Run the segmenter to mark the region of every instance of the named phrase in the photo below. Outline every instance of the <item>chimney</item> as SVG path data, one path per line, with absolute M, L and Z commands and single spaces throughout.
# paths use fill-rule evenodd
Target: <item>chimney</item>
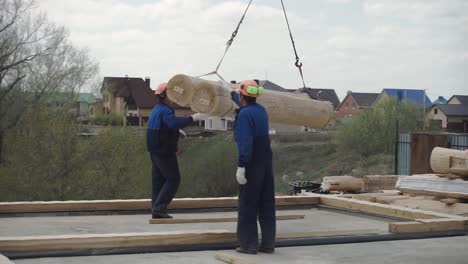
M 146 76 L 145 78 L 145 82 L 148 88 L 149 86 L 150 88 L 150 77 Z
M 233 84 L 237 84 L 237 81 L 235 80 L 231 80 L 230 83 Z

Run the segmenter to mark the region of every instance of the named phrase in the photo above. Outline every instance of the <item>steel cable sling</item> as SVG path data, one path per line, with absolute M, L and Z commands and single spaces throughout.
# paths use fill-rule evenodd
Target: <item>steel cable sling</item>
M 234 40 L 237 35 L 239 29 L 251 4 L 253 0 L 250 0 L 240 20 L 237 25 L 237 26 L 231 35 L 230 39 L 228 40 L 226 44 L 226 48 L 215 70 L 209 73 L 198 76 L 196 77 L 199 77 L 211 75 L 217 75 L 222 81 L 227 82 L 219 75 L 218 71 L 226 55 Z

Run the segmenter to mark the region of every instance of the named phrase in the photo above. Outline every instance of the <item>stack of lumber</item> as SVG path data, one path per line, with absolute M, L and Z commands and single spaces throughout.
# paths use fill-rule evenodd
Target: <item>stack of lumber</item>
M 393 204 L 415 208 L 428 209 L 446 213 L 464 215 L 468 214 L 468 180 L 468 152 L 459 150 L 437 147 L 432 150 L 430 161 L 431 168 L 436 174 L 422 174 L 403 177 L 400 177 L 395 187 L 404 194 L 413 196 L 417 196 L 417 199 L 399 199 Z
M 397 189 L 403 193 L 412 194 L 435 196 L 445 198 L 468 199 L 468 181 L 461 179 L 453 179 L 433 174 L 425 174 L 421 175 L 414 175 L 400 178 L 397 183 Z

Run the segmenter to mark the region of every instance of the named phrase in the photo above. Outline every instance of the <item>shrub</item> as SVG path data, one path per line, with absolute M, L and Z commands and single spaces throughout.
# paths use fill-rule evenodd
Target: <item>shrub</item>
M 393 153 L 396 141 L 396 122 L 398 117 L 399 132 L 412 132 L 424 129 L 423 125 L 425 121 L 424 113 L 422 108 L 415 104 L 407 102 L 397 104 L 396 99 L 388 98 L 374 108 L 362 111 L 349 122 L 344 125 L 338 132 L 337 137 L 337 142 L 340 149 L 344 150 L 353 151 L 364 156 L 368 156 L 380 153 Z

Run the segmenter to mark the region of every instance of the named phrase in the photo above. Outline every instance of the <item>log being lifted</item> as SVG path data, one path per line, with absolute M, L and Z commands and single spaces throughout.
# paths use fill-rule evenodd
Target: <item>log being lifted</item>
M 234 117 L 234 110 L 239 107 L 231 100 L 230 90 L 234 89 L 236 85 L 221 82 L 211 81 L 180 74 L 171 78 L 168 83 L 167 92 L 169 98 L 176 103 L 183 106 L 190 106 L 193 111 L 213 116 L 224 117 Z M 297 125 L 312 128 L 324 128 L 334 123 L 335 115 L 333 105 L 329 102 L 314 100 L 303 94 L 265 90 L 263 94 L 258 98 L 258 103 L 262 104 L 266 109 L 269 115 L 270 122 L 292 125 Z M 222 87 L 225 85 L 228 89 Z
M 430 163 L 432 170 L 437 173 L 449 173 L 459 175 L 464 177 L 468 177 L 468 152 L 460 150 L 437 147 L 433 149 L 431 154 Z
M 350 176 L 327 176 L 329 177 L 324 177 L 322 183 L 322 187 L 323 191 L 327 193 L 333 191 L 345 192 L 356 193 L 362 192 L 364 189 L 364 181 L 361 179 Z

